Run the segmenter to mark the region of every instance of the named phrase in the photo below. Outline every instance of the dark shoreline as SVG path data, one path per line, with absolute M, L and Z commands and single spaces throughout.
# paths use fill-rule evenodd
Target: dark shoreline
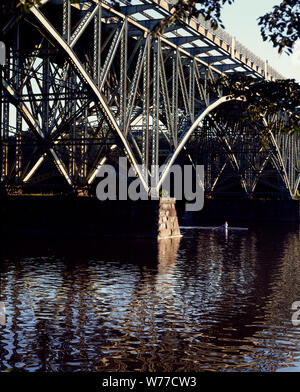
M 109 201 L 101 202 L 93 197 L 41 196 L 9 196 L 2 199 L 0 205 L 0 217 L 1 221 L 0 230 L 2 236 L 9 235 L 37 237 L 63 237 L 72 239 L 81 238 L 117 237 L 122 238 L 157 238 L 157 218 L 159 201 Z M 184 202 L 177 202 L 176 207 L 180 225 L 186 225 L 214 223 L 221 224 L 227 220 L 232 224 L 241 222 L 251 224 L 281 224 L 285 223 L 298 224 L 300 220 L 300 202 L 293 200 L 262 200 L 236 199 L 205 199 L 204 208 L 200 211 L 184 213 Z

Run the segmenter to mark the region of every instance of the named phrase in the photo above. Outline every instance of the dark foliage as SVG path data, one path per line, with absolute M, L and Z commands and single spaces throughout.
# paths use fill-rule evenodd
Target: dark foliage
M 271 127 L 273 132 L 281 132 L 289 134 L 300 134 L 300 85 L 293 79 L 288 79 L 273 81 L 262 80 L 254 83 L 252 78 L 243 76 L 239 74 L 235 74 L 229 78 L 225 77 L 219 79 L 211 84 L 210 88 L 216 91 L 217 87 L 221 85 L 223 89 L 223 94 L 228 95 L 232 95 L 236 97 L 242 97 L 244 101 L 243 106 L 243 119 L 246 121 L 255 122 L 260 121 L 264 117 L 268 118 L 269 126 L 264 130 L 268 131 Z M 275 117 L 279 114 L 283 122 L 278 122 Z M 272 116 L 274 116 L 274 122 L 271 121 Z
M 291 54 L 294 43 L 299 39 L 300 33 L 300 4 L 299 0 L 285 0 L 278 5 L 274 6 L 272 11 L 263 16 L 258 19 L 261 29 L 261 33 L 264 41 L 268 40 L 272 42 L 274 47 L 278 47 L 278 52 L 280 53 L 284 50 L 286 53 Z

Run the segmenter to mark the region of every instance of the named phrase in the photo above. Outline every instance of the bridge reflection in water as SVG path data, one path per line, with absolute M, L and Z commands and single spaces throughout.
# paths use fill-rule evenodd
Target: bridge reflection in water
M 124 371 L 128 370 L 159 371 L 243 370 L 272 371 L 288 368 L 300 370 L 299 328 L 291 324 L 291 303 L 300 299 L 300 249 L 298 228 L 279 228 L 275 231 L 266 227 L 245 232 L 230 232 L 227 240 L 221 232 L 183 231 L 183 239 L 159 241 L 159 249 L 154 241 L 106 241 L 105 246 L 100 242 L 58 243 L 50 248 L 47 244 L 25 243 L 22 251 L 2 245 L 0 269 L 1 297 L 6 306 L 7 321 L 5 326 L 0 326 L 0 371 L 10 368 L 27 371 L 92 371 Z

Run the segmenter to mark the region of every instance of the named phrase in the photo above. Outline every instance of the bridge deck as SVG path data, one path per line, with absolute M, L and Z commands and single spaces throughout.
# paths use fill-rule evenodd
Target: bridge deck
M 179 48 L 180 51 L 186 55 L 194 58 L 205 66 L 210 66 L 216 73 L 230 74 L 239 71 L 257 78 L 265 78 L 269 80 L 284 79 L 284 77 L 271 67 L 266 60 L 261 59 L 224 30 L 220 28 L 213 30 L 209 21 L 205 21 L 203 17 L 195 18 L 186 17 L 180 25 L 173 25 L 166 28 L 162 38 L 169 45 Z M 118 10 L 111 0 L 102 2 L 102 7 L 108 11 L 103 14 L 103 21 L 109 24 L 109 18 L 113 13 L 119 17 L 127 18 L 131 25 L 131 36 L 140 35 L 142 31 L 148 32 L 162 20 L 173 12 L 173 5 L 164 0 L 132 0 L 130 3 L 125 0 L 119 0 L 120 6 Z M 73 4 L 74 7 L 81 8 L 85 7 L 85 1 L 80 1 L 80 4 Z M 58 0 L 52 0 L 53 3 Z
M 126 157 L 147 192 L 151 189 L 159 190 L 176 160 L 205 166 L 205 187 L 210 196 L 224 192 L 260 196 L 261 192 L 268 197 L 269 192 L 276 192 L 275 198 L 295 198 L 300 183 L 299 168 L 299 140 L 294 136 L 268 134 L 269 145 L 262 148 L 260 134 L 266 124 L 282 124 L 280 116 L 267 117 L 259 124 L 243 121 L 241 103 L 217 83 L 220 76 L 240 73 L 252 76 L 253 81 L 282 77 L 222 29 L 213 30 L 207 21 L 187 18 L 179 24 L 167 26 L 161 36 L 151 34 L 163 19 L 172 13 L 172 6 L 165 0 L 80 1 L 75 4 L 68 0 L 42 0 L 43 7 L 32 7 L 30 14 L 18 24 L 11 23 L 11 32 L 7 38 L 7 60 L 2 73 L 2 110 L 1 139 L 2 145 L 1 182 L 9 194 L 31 194 L 51 192 L 68 192 L 80 195 L 94 194 L 99 170 L 106 163 L 118 166 L 118 157 Z M 165 164 L 164 168 L 157 179 L 154 168 Z

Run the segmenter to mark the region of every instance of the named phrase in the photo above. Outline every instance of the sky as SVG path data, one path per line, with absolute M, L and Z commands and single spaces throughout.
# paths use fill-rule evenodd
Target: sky
M 268 60 L 269 64 L 277 71 L 287 78 L 295 79 L 300 83 L 300 40 L 297 41 L 295 47 L 293 55 L 288 56 L 286 53 L 279 55 L 277 49 L 273 47 L 272 43 L 268 42 L 263 42 L 258 24 L 257 18 L 272 10 L 272 6 L 280 4 L 280 0 L 235 0 L 232 5 L 225 5 L 222 11 L 221 18 L 227 32 L 236 37 L 237 40 L 258 56 L 264 60 Z

